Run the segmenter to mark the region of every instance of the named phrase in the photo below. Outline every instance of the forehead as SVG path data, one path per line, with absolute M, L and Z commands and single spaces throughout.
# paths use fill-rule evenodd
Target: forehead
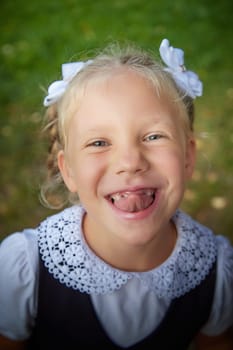
M 73 106 L 73 117 L 66 123 L 66 135 L 74 125 L 74 122 L 77 127 L 86 128 L 92 126 L 96 123 L 98 125 L 111 124 L 114 120 L 118 121 L 122 118 L 123 122 L 130 119 L 135 120 L 135 124 L 140 118 L 140 116 L 144 116 L 143 122 L 145 125 L 151 116 L 158 116 L 169 119 L 169 122 L 178 124 L 179 118 L 182 122 L 187 119 L 187 115 L 183 116 L 184 110 L 178 100 L 177 96 L 168 89 L 166 91 L 165 86 L 157 86 L 150 80 L 143 75 L 126 68 L 117 70 L 109 74 L 99 74 L 82 85 L 82 88 L 78 83 L 75 88 L 77 92 L 73 102 L 70 106 Z M 179 125 L 182 129 L 186 125 Z
M 121 71 L 111 76 L 90 81 L 86 85 L 76 111 L 74 117 L 78 126 L 98 123 L 99 125 L 121 121 L 125 123 L 127 120 L 145 124 L 150 120 L 163 119 L 169 120 L 173 122 L 180 112 L 174 99 L 169 95 L 155 88 L 152 83 L 143 77 L 131 71 Z
M 119 69 L 111 74 L 105 75 L 99 75 L 87 82 L 84 86 L 81 97 L 78 105 L 77 112 L 84 108 L 91 108 L 95 102 L 100 108 L 101 106 L 105 107 L 115 102 L 118 109 L 136 105 L 141 108 L 158 103 L 163 103 L 165 109 L 167 108 L 176 110 L 178 105 L 176 101 L 179 100 L 170 91 L 163 86 L 158 84 L 157 85 L 147 78 L 137 72 L 125 68 L 123 69 Z M 133 104 L 127 103 L 127 101 L 132 103 Z

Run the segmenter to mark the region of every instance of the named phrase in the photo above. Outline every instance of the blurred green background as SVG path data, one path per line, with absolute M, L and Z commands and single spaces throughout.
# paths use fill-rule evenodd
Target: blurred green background
M 42 103 L 46 89 L 50 82 L 60 78 L 60 69 L 61 63 L 72 60 L 85 58 L 85 53 L 92 49 L 101 48 L 113 40 L 134 42 L 144 48 L 157 51 L 162 39 L 168 38 L 172 46 L 183 48 L 185 52 L 185 63 L 188 68 L 198 73 L 204 84 L 204 97 L 196 99 L 196 129 L 199 153 L 195 174 L 187 190 L 183 206 L 194 217 L 217 232 L 226 235 L 233 241 L 233 120 L 233 39 L 233 28 L 232 24 L 233 4 L 232 0 L 178 0 L 174 1 L 164 0 L 143 1 L 131 0 L 102 0 L 98 1 L 88 0 L 44 0 L 27 2 L 20 0 L 5 1 L 1 2 L 0 19 L 1 26 L 0 47 L 0 184 L 0 239 L 12 232 L 28 227 L 34 227 L 52 211 L 43 207 L 39 200 L 39 190 L 44 174 L 44 165 L 46 157 L 47 145 L 41 135 L 43 108 Z

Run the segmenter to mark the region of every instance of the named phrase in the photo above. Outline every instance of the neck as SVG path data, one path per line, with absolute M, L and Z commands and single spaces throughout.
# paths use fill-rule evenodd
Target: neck
M 163 263 L 171 254 L 174 248 L 176 242 L 177 236 L 175 225 L 171 221 L 167 228 L 161 231 L 161 234 L 156 236 L 153 240 L 146 244 L 142 245 L 130 245 L 117 239 L 112 239 L 106 240 L 104 236 L 88 234 L 90 232 L 85 222 L 83 229 L 85 239 L 87 244 L 94 253 L 108 264 L 115 268 L 125 271 L 143 272 L 155 268 Z

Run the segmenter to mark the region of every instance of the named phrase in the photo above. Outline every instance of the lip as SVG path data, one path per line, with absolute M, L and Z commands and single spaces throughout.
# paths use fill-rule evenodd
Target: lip
M 113 212 L 120 218 L 126 220 L 142 220 L 147 218 L 156 208 L 158 204 L 160 195 L 160 191 L 158 188 L 152 187 L 148 187 L 142 186 L 144 187 L 137 187 L 129 188 L 129 187 L 115 191 L 107 195 L 105 198 Z M 148 190 L 154 191 L 156 194 L 155 199 L 151 205 L 147 208 L 138 212 L 126 212 L 119 209 L 114 205 L 110 199 L 113 195 L 122 193 L 127 192 L 135 193 L 139 191 L 150 191 Z
M 114 195 L 114 194 L 118 193 L 120 194 L 126 192 L 131 192 L 133 193 L 139 191 L 145 191 L 150 190 L 157 191 L 157 188 L 156 187 L 146 186 L 136 186 L 132 187 L 127 187 L 115 190 L 115 191 L 110 193 L 106 195 L 106 199 L 107 198 Z

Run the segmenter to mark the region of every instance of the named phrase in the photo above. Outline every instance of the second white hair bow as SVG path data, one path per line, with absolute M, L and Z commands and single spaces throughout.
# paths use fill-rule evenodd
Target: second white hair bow
M 191 71 L 187 70 L 184 65 L 184 52 L 182 49 L 176 48 L 169 46 L 169 42 L 167 39 L 163 39 L 159 49 L 160 55 L 163 61 L 167 66 L 164 70 L 169 72 L 171 74 L 179 88 L 186 92 L 190 97 L 194 99 L 198 96 L 202 96 L 203 85 L 199 78 L 197 74 Z
M 89 60 L 85 62 L 76 62 L 66 63 L 62 64 L 62 80 L 54 81 L 48 88 L 48 95 L 45 97 L 44 102 L 44 106 L 49 106 L 59 100 L 59 98 L 63 95 L 66 90 L 68 85 L 75 75 L 87 65 L 91 63 L 93 61 Z

